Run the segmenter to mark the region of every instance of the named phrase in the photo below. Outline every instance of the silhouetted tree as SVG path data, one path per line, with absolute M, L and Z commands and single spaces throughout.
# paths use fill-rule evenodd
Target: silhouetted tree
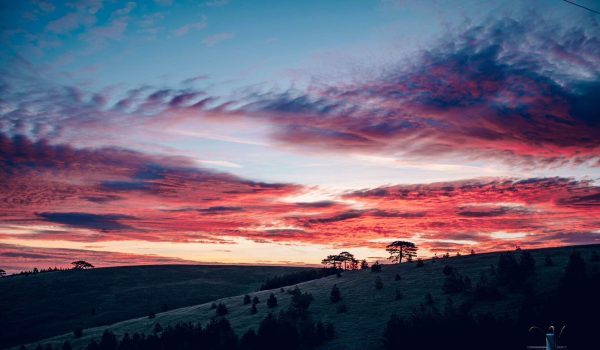
M 417 260 L 416 267 L 423 267 L 424 265 L 424 263 L 422 259 L 420 258 Z
M 269 308 L 273 308 L 277 306 L 278 302 L 277 299 L 273 293 L 271 293 L 267 301 L 267 305 Z
M 90 263 L 83 260 L 78 260 L 80 261 L 75 261 L 71 263 L 73 265 L 73 269 L 86 269 L 95 268 L 93 267 L 95 266 Z
M 157 321 L 154 326 L 153 331 L 154 334 L 161 332 L 163 329 L 161 325 Z
M 383 288 L 383 284 L 382 280 L 380 276 L 377 276 L 375 280 L 375 289 L 379 289 L 378 290 Z
M 228 312 L 228 310 L 225 304 L 221 302 L 217 305 L 216 311 L 216 315 L 219 316 L 223 316 L 227 314 Z
M 114 333 L 108 330 L 105 330 L 102 335 L 99 345 L 100 349 L 103 350 L 116 350 L 118 345 L 118 341 Z
M 251 303 L 251 298 L 248 294 L 244 295 L 243 301 L 243 305 L 246 305 Z
M 470 254 L 471 255 L 475 255 L 475 253 L 476 255 L 475 250 L 471 249 Z
M 371 272 L 373 272 L 378 273 L 382 271 L 382 266 L 377 260 L 375 263 L 371 265 Z
M 75 328 L 73 332 L 75 338 L 80 338 L 83 334 L 83 333 L 82 329 L 78 327 L 79 328 Z
M 4 269 L 0 269 L 0 277 L 2 277 L 6 276 L 6 271 Z
M 369 266 L 368 262 L 364 259 L 362 261 L 361 259 L 360 267 L 362 270 L 370 268 L 369 267 Z
M 331 290 L 330 295 L 330 299 L 332 303 L 336 303 L 342 299 L 341 294 L 341 292 L 335 283 Z
M 406 241 L 395 241 L 386 246 L 386 250 L 390 255 L 389 259 L 393 262 L 401 263 L 403 258 L 406 257 L 409 261 L 416 256 L 418 249 L 414 243 Z

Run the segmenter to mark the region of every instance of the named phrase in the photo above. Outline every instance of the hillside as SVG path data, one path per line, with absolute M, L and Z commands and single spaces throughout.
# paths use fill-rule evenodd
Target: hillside
M 27 276 L 18 276 L 0 279 L 0 300 L 2 300 L 2 310 L 0 314 L 0 348 L 24 342 L 29 342 L 55 335 L 73 331 L 76 327 L 86 328 L 109 324 L 136 317 L 146 316 L 151 312 L 155 312 L 203 303 L 213 300 L 256 290 L 267 278 L 301 269 L 297 267 L 207 265 L 159 265 L 157 266 L 134 266 L 60 271 Z
M 331 350 L 352 349 L 382 349 L 382 332 L 391 315 L 407 316 L 424 301 L 426 293 L 431 293 L 435 305 L 442 310 L 449 299 L 457 306 L 466 297 L 462 294 L 445 295 L 442 286 L 446 277 L 442 271 L 446 263 L 475 282 L 482 272 L 489 270 L 491 265 L 497 264 L 499 253 L 486 254 L 439 259 L 434 263 L 428 260 L 423 267 L 417 268 L 414 263 L 395 265 L 384 265 L 382 273 L 374 273 L 369 270 L 343 272 L 341 277 L 332 276 L 299 284 L 300 290 L 312 293 L 314 301 L 310 308 L 310 313 L 314 319 L 332 322 L 335 326 L 336 337 L 322 348 Z M 163 327 L 185 321 L 206 323 L 216 316 L 210 302 L 169 311 L 157 314 L 155 320 L 144 317 L 124 321 L 105 327 L 98 327 L 84 330 L 82 338 L 75 339 L 72 333 L 47 339 L 46 343 L 59 347 L 67 339 L 77 349 L 88 343 L 90 339 L 99 337 L 106 328 L 118 334 L 141 332 L 150 333 L 157 322 Z M 591 251 L 599 250 L 599 245 L 536 250 L 531 252 L 536 264 L 535 272 L 530 281 L 539 295 L 556 289 L 572 251 L 579 251 L 588 265 L 588 271 L 597 273 L 600 268 L 600 262 L 590 262 Z M 259 297 L 258 313 L 253 315 L 249 311 L 249 305 L 243 305 L 243 295 L 227 297 L 219 300 L 227 305 L 229 312 L 226 316 L 239 336 L 249 328 L 256 328 L 260 321 L 271 311 L 276 311 L 290 305 L 290 294 L 278 290 L 257 292 L 249 294 Z M 475 303 L 473 311 L 515 317 L 515 310 L 524 303 L 522 293 L 503 290 L 500 300 Z M 329 299 L 331 289 L 334 284 L 340 288 L 343 300 L 333 305 Z M 272 291 L 280 302 L 278 308 L 268 309 L 265 302 Z M 377 290 L 374 286 L 376 277 L 381 277 L 384 288 Z M 544 261 L 548 255 L 553 261 L 553 266 L 545 266 Z M 346 304 L 347 312 L 338 312 L 339 304 Z M 403 298 L 396 300 L 396 290 L 401 290 Z M 396 273 L 402 277 L 398 282 L 395 278 Z

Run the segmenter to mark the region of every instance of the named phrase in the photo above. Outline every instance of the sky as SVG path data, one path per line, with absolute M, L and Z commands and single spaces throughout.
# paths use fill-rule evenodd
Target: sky
M 118 1 L 87 0 L 81 1 L 0 1 L 0 268 L 13 272 L 35 267 L 67 266 L 71 260 L 86 259 L 98 266 L 188 262 L 254 264 L 318 264 L 324 256 L 346 249 L 369 261 L 386 260 L 385 245 L 397 239 L 416 242 L 421 256 L 583 244 L 600 242 L 600 15 L 561 0 L 519 1 L 347 0 L 341 1 Z M 600 1 L 577 0 L 579 4 L 600 11 Z

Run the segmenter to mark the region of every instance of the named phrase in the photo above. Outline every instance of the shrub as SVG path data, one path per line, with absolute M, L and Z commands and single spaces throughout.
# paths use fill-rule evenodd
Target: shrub
M 252 304 L 251 309 L 250 307 L 250 312 L 251 314 L 255 314 L 257 313 L 257 309 L 256 304 Z
M 423 267 L 424 265 L 424 261 L 420 258 L 418 258 L 416 263 L 416 267 Z
M 379 277 L 381 276 L 377 276 L 377 278 L 375 280 L 375 289 L 379 290 L 383 288 L 383 283 L 381 278 Z
M 253 305 L 254 304 L 256 304 L 260 303 L 260 301 L 258 297 L 259 296 L 254 296 L 252 300 Z
M 267 305 L 269 308 L 273 308 L 277 306 L 278 304 L 278 303 L 277 299 L 273 293 L 271 293 L 267 301 Z
M 347 311 L 347 306 L 343 303 L 339 305 L 337 309 L 337 313 L 346 313 Z
M 79 338 L 82 337 L 83 333 L 82 329 L 80 328 L 76 328 L 73 332 L 75 338 Z
M 400 281 L 401 280 L 401 276 L 397 273 L 395 275 L 395 281 Z
M 244 295 L 243 300 L 243 305 L 246 305 L 251 303 L 251 298 L 248 294 Z
M 334 285 L 331 290 L 330 295 L 330 299 L 332 303 L 336 303 L 342 299 L 340 290 L 339 289 L 337 286 L 338 285 Z
M 227 314 L 228 312 L 228 310 L 225 304 L 223 303 L 219 303 L 217 306 L 216 311 L 216 315 L 219 316 L 223 316 Z
M 371 271 L 377 273 L 381 272 L 382 270 L 382 266 L 377 260 L 375 263 L 371 265 Z
M 447 265 L 445 265 L 443 269 L 443 274 L 448 276 L 452 274 L 453 272 L 453 268 L 451 266 Z

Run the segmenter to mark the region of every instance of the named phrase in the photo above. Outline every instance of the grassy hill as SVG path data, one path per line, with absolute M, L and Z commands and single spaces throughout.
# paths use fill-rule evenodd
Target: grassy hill
M 332 276 L 299 284 L 300 290 L 312 293 L 315 302 L 309 307 L 313 319 L 332 322 L 335 326 L 336 338 L 324 346 L 325 349 L 382 349 L 382 332 L 391 315 L 407 316 L 424 301 L 427 293 L 432 295 L 434 304 L 442 310 L 449 297 L 456 306 L 467 297 L 463 294 L 444 295 L 442 286 L 446 277 L 442 271 L 446 263 L 475 282 L 482 271 L 489 271 L 491 265 L 498 263 L 498 253 L 486 254 L 440 259 L 436 262 L 426 261 L 424 267 L 416 267 L 414 263 L 395 265 L 384 265 L 382 273 L 374 273 L 369 270 L 343 272 L 341 277 Z M 45 340 L 58 347 L 67 339 L 77 349 L 89 343 L 90 339 L 99 337 L 106 328 L 118 334 L 141 332 L 150 333 L 158 321 L 163 327 L 185 321 L 206 323 L 216 316 L 210 302 L 156 314 L 155 320 L 144 317 L 128 320 L 104 327 L 98 327 L 84 330 L 82 338 L 76 340 L 71 333 Z M 579 251 L 587 262 L 589 271 L 598 273 L 600 263 L 590 261 L 591 252 L 600 250 L 599 245 L 536 250 L 531 252 L 536 262 L 535 273 L 530 281 L 539 295 L 556 289 L 572 251 Z M 225 303 L 229 310 L 227 317 L 239 336 L 249 328 L 255 328 L 268 313 L 288 306 L 291 298 L 290 294 L 277 290 L 256 292 L 249 294 L 259 296 L 258 313 L 253 315 L 249 311 L 250 305 L 243 305 L 243 295 L 222 298 L 217 301 Z M 497 315 L 504 314 L 510 317 L 516 317 L 514 310 L 523 304 L 523 294 L 502 289 L 502 297 L 498 300 L 475 303 L 473 310 L 477 312 L 490 312 Z M 333 305 L 328 298 L 334 283 L 341 291 L 343 300 Z M 274 309 L 267 309 L 266 299 L 272 291 L 277 297 L 280 305 Z M 382 289 L 375 289 L 375 280 L 379 276 L 384 284 Z M 545 266 L 544 262 L 547 255 L 553 259 L 553 266 Z M 396 300 L 396 290 L 402 291 L 403 299 Z M 339 313 L 340 304 L 346 305 L 347 312 Z M 396 274 L 401 275 L 401 280 L 396 281 Z
M 0 314 L 0 348 L 41 339 L 58 334 L 72 332 L 76 327 L 86 328 L 109 324 L 136 317 L 146 316 L 151 312 L 155 312 L 208 302 L 217 299 L 257 290 L 266 279 L 273 276 L 301 270 L 296 267 L 206 265 L 161 265 L 157 266 L 135 266 L 61 271 L 25 276 L 18 276 L 0 279 L 0 299 L 2 303 Z

